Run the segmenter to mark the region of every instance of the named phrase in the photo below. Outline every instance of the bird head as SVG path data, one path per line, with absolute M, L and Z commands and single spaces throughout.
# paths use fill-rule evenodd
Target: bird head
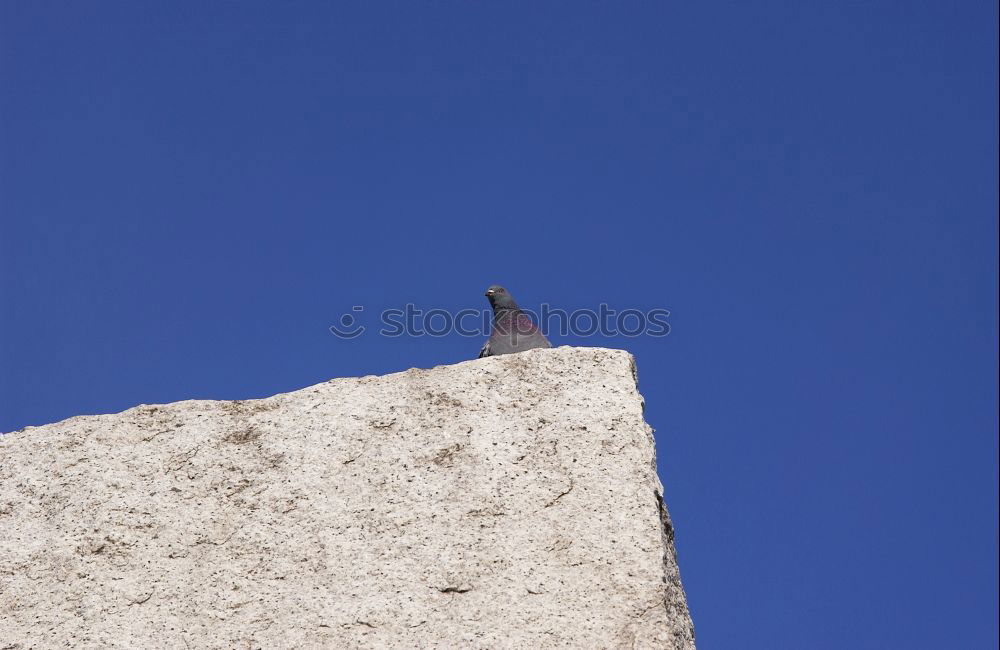
M 517 309 L 518 307 L 510 293 L 503 287 L 499 285 L 492 285 L 486 290 L 485 295 L 494 309 Z

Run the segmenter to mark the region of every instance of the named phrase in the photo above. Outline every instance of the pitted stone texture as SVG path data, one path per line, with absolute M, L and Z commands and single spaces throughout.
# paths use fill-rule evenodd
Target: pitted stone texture
M 265 399 L 232 402 L 192 401 L 134 408 L 115 415 L 85 416 L 0 436 L 0 648 L 205 648 L 694 648 L 693 632 L 676 564 L 673 536 L 655 469 L 654 445 L 635 383 L 633 358 L 624 351 L 562 347 L 383 376 L 341 379 Z

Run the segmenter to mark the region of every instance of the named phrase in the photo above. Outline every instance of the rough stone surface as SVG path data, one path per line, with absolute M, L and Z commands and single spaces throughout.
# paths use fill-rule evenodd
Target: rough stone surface
M 0 648 L 319 648 L 395 647 L 408 648 L 694 648 L 693 632 L 678 572 L 670 524 L 656 472 L 653 440 L 636 387 L 632 357 L 621 350 L 562 347 L 383 376 L 340 379 L 265 399 L 229 402 L 191 401 L 135 408 L 113 415 L 85 416 L 0 436 Z

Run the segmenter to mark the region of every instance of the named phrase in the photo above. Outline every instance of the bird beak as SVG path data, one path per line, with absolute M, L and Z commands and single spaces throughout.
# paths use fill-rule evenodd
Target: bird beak
M 494 291 L 492 289 L 488 289 L 485 293 L 485 296 L 490 297 L 494 295 Z

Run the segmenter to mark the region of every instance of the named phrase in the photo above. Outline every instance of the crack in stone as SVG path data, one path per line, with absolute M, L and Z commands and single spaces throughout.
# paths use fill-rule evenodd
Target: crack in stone
M 557 502 L 563 497 L 571 493 L 574 487 L 574 481 L 570 478 L 570 484 L 567 490 L 559 494 L 553 499 L 544 506 L 546 508 L 553 506 Z

